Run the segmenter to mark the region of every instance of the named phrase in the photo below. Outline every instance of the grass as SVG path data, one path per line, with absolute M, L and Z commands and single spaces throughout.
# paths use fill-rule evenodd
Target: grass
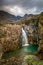
M 43 60 L 36 60 L 34 57 L 34 56 L 29 55 L 25 57 L 25 62 L 27 62 L 27 64 L 32 65 L 43 65 Z
M 3 58 L 6 59 L 12 56 L 16 56 L 14 57 L 18 56 L 18 58 L 21 54 L 20 51 L 21 53 L 21 49 L 17 49 L 19 50 L 13 51 L 6 52 L 3 54 Z

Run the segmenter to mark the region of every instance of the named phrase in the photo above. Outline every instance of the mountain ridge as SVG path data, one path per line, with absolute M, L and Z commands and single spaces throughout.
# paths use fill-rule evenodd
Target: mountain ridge
M 20 16 L 16 16 L 9 13 L 1 10 L 0 13 L 0 19 L 2 19 L 10 21 L 16 21 L 27 18 L 28 17 L 33 17 L 35 15 L 31 14 L 26 14 L 22 17 Z
M 21 16 L 16 16 L 4 11 L 0 11 L 0 17 L 1 19 L 5 19 L 10 21 L 14 21 L 18 20 L 22 18 Z

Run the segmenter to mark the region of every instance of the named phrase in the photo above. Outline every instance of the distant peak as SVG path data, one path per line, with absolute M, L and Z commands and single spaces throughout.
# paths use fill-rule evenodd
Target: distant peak
M 35 15 L 32 14 L 25 14 L 24 17 L 31 17 Z

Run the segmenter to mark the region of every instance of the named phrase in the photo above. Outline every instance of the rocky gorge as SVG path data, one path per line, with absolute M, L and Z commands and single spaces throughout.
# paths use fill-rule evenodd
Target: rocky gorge
M 7 23 L 7 24 L 2 24 L 0 25 L 0 65 L 22 65 L 22 63 L 24 60 L 22 61 L 23 58 L 25 58 L 26 55 L 26 62 L 27 62 L 26 65 L 31 65 L 32 64 L 35 65 L 35 63 L 38 65 L 37 63 L 39 63 L 40 65 L 43 65 L 41 63 L 39 63 L 39 60 L 43 60 L 43 15 L 42 14 L 35 16 L 35 17 L 31 18 L 30 19 L 28 18 L 26 20 L 23 20 L 19 22 L 16 22 L 16 23 Z M 27 38 L 28 38 L 28 43 L 29 45 L 38 45 L 38 49 L 37 49 L 38 52 L 36 54 L 34 54 L 35 56 L 33 57 L 33 54 L 30 54 L 30 53 L 24 52 L 23 50 L 26 49 L 22 47 L 23 42 L 22 42 L 22 27 L 25 31 L 27 33 L 25 35 L 27 35 Z M 34 62 L 34 58 L 36 62 L 35 63 L 32 63 L 32 61 Z M 38 59 L 38 62 L 37 62 L 36 58 L 40 58 Z M 29 60 L 32 59 L 32 61 Z M 29 56 L 32 55 L 31 57 Z M 33 49 L 35 49 L 35 47 Z M 27 47 L 26 48 L 27 49 Z M 28 58 L 27 57 L 28 56 Z M 29 54 L 30 54 L 30 55 Z M 29 58 L 30 58 L 30 59 Z M 32 59 L 33 58 L 33 59 Z M 29 61 L 29 62 L 28 62 Z M 28 64 L 27 64 L 28 63 Z

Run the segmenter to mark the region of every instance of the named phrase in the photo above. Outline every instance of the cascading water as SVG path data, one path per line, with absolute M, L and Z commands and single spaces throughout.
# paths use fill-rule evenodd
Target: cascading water
M 22 27 L 22 46 L 28 46 L 29 44 L 28 45 L 28 40 L 26 32 Z
M 38 46 L 36 45 L 30 45 L 28 44 L 28 40 L 27 33 L 25 28 L 22 28 L 22 44 L 23 48 L 22 46 L 22 51 L 20 51 L 24 53 L 21 55 L 22 59 L 22 65 L 27 65 L 27 64 L 25 60 L 28 55 L 28 53 L 36 53 L 38 48 Z M 23 60 L 23 58 L 24 58 L 24 59 Z

